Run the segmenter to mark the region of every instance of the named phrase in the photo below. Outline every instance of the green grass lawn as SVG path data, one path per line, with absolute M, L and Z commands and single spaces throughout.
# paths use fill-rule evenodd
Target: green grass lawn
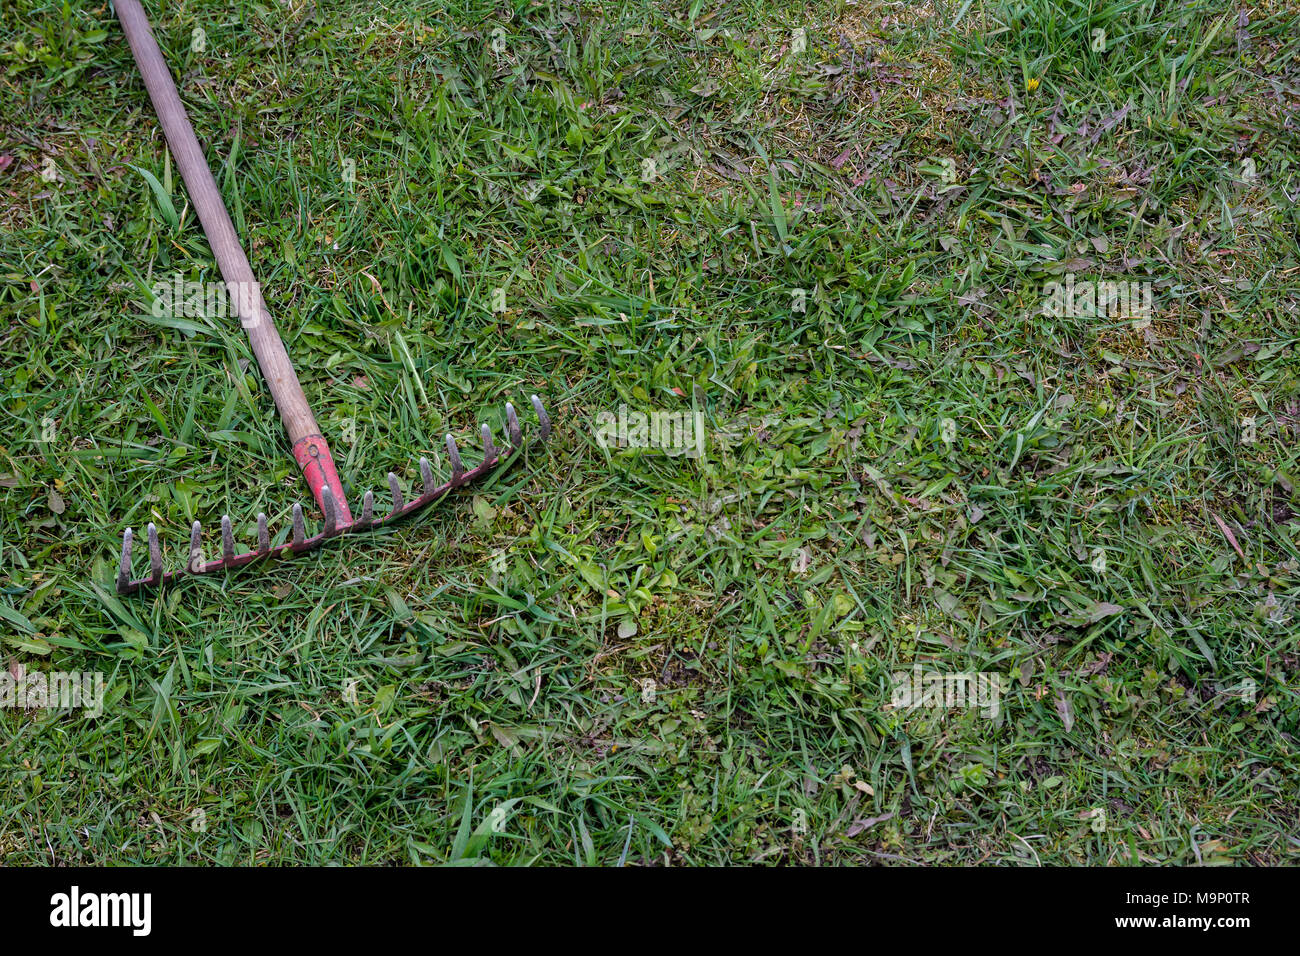
M 250 543 L 258 510 L 283 537 L 293 503 L 311 501 L 237 320 L 154 310 L 153 283 L 220 279 L 110 5 L 14 0 L 0 11 L 0 655 L 10 672 L 103 671 L 105 711 L 0 710 L 0 858 L 9 864 L 562 863 L 1265 864 L 1300 863 L 1300 487 L 1300 12 L 1286 0 L 774 3 L 330 2 L 214 0 L 145 5 L 305 388 L 356 498 L 393 469 L 409 487 L 448 431 L 464 438 L 538 392 L 557 423 L 550 445 L 406 524 L 302 557 L 121 599 L 111 585 L 122 529 L 155 522 L 175 565 L 198 518 L 214 553 L 223 512 Z M 894 674 L 1002 674 L 999 711 L 896 706 Z M 703 456 L 603 442 L 600 423 L 621 410 L 702 421 Z M 1150 309 L 1046 309 L 1055 289 L 1087 282 L 1125 283 L 1150 295 Z

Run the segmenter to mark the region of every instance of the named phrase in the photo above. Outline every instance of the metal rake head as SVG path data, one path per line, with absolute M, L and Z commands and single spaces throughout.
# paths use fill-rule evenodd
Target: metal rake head
M 188 558 L 185 567 L 164 572 L 162 550 L 154 523 L 147 524 L 150 575 L 135 580 L 130 576 L 134 531 L 128 527 L 124 533 L 116 585 L 118 593 L 129 594 L 142 588 L 163 586 L 184 575 L 206 574 L 240 567 L 271 556 L 298 555 L 320 547 L 331 538 L 366 531 L 400 520 L 463 486 L 477 481 L 513 458 L 523 444 L 523 435 L 513 404 L 505 404 L 508 446 L 499 450 L 486 423 L 481 425 L 483 460 L 475 467 L 466 469 L 451 433 L 446 435 L 446 448 L 451 470 L 450 478 L 438 485 L 428 458 L 418 459 L 423 492 L 407 502 L 396 474 L 389 472 L 387 479 L 392 504 L 388 513 L 376 517 L 373 491 L 365 491 L 360 517 L 352 519 L 346 502 L 339 502 L 328 485 L 321 488 L 319 503 L 324 517 L 320 532 L 308 537 L 302 506 L 293 504 L 290 540 L 273 546 L 265 513 L 257 514 L 257 550 L 237 553 L 232 522 L 228 515 L 221 516 L 221 558 L 207 562 L 203 559 L 201 522 L 195 521 L 191 528 Z M 551 432 L 550 419 L 537 395 L 530 397 L 539 421 L 540 441 L 546 442 Z

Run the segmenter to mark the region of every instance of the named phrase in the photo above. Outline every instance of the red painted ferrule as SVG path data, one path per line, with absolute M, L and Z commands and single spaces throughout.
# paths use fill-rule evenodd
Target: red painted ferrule
M 307 435 L 293 445 L 293 454 L 301 469 L 317 504 L 323 510 L 323 489 L 329 486 L 336 505 L 338 521 L 341 525 L 351 524 L 352 518 L 343 490 L 341 481 L 328 446 L 322 435 Z

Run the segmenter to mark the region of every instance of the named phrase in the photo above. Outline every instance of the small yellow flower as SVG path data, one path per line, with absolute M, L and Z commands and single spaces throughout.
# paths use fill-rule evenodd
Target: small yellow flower
M 1031 77 L 1026 80 L 1026 88 L 1027 92 L 1032 93 L 1039 87 L 1040 81 L 1037 77 Z

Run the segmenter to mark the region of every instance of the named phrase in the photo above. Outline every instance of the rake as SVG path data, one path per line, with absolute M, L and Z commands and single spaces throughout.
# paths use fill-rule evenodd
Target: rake
M 496 447 L 488 424 L 481 424 L 482 460 L 466 469 L 452 435 L 446 435 L 446 449 L 452 476 L 439 484 L 427 458 L 418 460 L 423 492 L 407 502 L 395 473 L 387 474 L 391 503 L 388 513 L 376 515 L 374 493 L 365 491 L 360 516 L 353 518 L 331 451 L 318 426 L 264 300 L 139 0 L 115 0 L 114 5 L 136 62 L 228 290 L 233 307 L 247 333 L 260 370 L 273 397 L 297 461 L 324 519 L 320 531 L 308 536 L 302 506 L 294 504 L 290 539 L 273 546 L 265 514 L 257 514 L 257 550 L 237 553 L 232 521 L 227 514 L 221 518 L 221 558 L 204 561 L 200 521 L 192 524 L 187 563 L 180 569 L 165 571 L 156 525 L 148 524 L 149 576 L 132 578 L 133 529 L 125 529 L 116 584 L 118 592 L 126 595 L 145 587 L 159 587 L 180 577 L 234 569 L 271 556 L 298 555 L 318 548 L 332 538 L 377 528 L 406 517 L 455 490 L 478 480 L 512 461 L 523 445 L 522 431 L 513 404 L 506 403 L 507 448 Z M 541 442 L 549 438 L 551 423 L 540 399 L 534 394 L 530 400 L 539 421 Z

